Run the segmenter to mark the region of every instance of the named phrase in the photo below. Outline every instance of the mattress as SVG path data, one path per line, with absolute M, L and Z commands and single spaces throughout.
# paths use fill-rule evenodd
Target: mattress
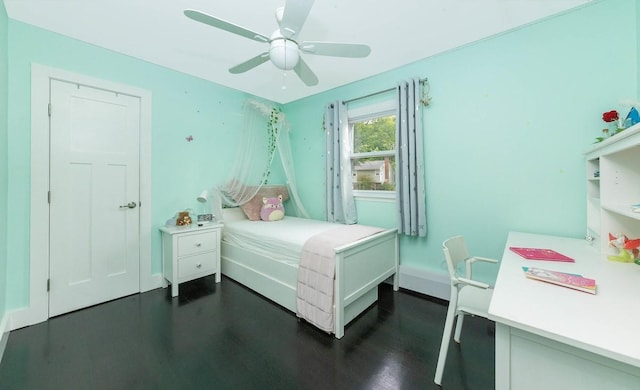
M 304 243 L 311 237 L 315 235 L 337 227 L 341 225 L 323 221 L 286 216 L 283 220 L 271 222 L 257 221 L 251 221 L 247 219 L 235 220 L 229 220 L 225 219 L 222 240 L 231 244 L 289 264 L 298 265 Z

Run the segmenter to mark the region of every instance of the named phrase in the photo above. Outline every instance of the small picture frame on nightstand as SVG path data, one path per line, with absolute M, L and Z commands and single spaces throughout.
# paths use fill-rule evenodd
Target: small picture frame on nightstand
M 197 224 L 198 226 L 202 226 L 206 225 L 211 224 L 214 220 L 213 214 L 200 214 L 198 215 L 197 216 Z

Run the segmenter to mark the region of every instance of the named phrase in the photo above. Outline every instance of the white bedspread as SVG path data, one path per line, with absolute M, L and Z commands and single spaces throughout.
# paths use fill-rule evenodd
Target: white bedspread
M 324 221 L 285 216 L 284 220 L 272 222 L 252 221 L 245 218 L 229 221 L 225 220 L 225 226 L 223 230 L 223 240 L 239 247 L 248 249 L 258 254 L 280 261 L 297 266 L 304 245 L 307 240 L 317 234 L 341 226 L 341 225 Z
M 383 231 L 384 229 L 369 226 L 357 225 L 344 225 L 315 235 L 308 239 L 303 247 L 298 270 L 297 293 L 297 316 L 306 320 L 321 329 L 328 332 L 334 332 L 334 315 L 333 311 L 334 289 L 335 263 L 336 248 Z

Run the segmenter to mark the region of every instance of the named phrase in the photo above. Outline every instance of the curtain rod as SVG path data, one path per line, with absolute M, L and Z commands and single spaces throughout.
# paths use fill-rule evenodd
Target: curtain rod
M 392 91 L 396 89 L 396 87 L 391 87 L 393 88 L 387 88 L 387 89 L 371 93 L 367 95 L 355 98 L 350 99 L 343 102 L 345 104 L 356 101 L 368 98 L 374 96 L 378 95 Z M 428 78 L 423 78 L 419 80 L 421 84 L 428 80 Z

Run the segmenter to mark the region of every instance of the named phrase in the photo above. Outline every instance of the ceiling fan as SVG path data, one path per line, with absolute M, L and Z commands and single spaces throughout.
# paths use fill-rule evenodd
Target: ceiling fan
M 314 2 L 313 0 L 287 0 L 284 7 L 279 7 L 276 11 L 276 17 L 279 27 L 268 37 L 264 35 L 196 10 L 188 9 L 184 11 L 185 16 L 202 23 L 260 42 L 269 43 L 269 50 L 254 57 L 229 69 L 230 73 L 237 74 L 246 72 L 270 60 L 278 68 L 284 70 L 293 70 L 307 86 L 317 85 L 318 81 L 317 77 L 301 57 L 300 52 L 309 54 L 338 57 L 361 58 L 368 56 L 371 50 L 369 46 L 361 44 L 342 43 L 315 41 L 297 41 L 298 34 L 302 28 L 312 6 Z

